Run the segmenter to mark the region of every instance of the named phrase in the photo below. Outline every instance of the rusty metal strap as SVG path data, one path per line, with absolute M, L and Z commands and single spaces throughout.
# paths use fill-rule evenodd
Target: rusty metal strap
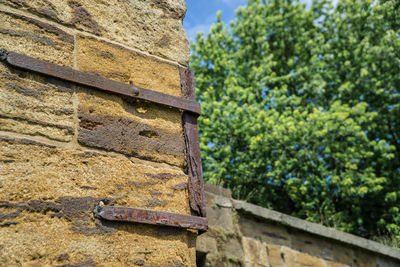
M 102 219 L 111 221 L 130 222 L 141 223 L 155 225 L 161 225 L 181 228 L 198 230 L 202 232 L 207 230 L 208 226 L 207 218 L 201 217 L 178 214 L 158 211 L 140 209 L 136 208 L 119 207 L 99 205 L 95 207 L 94 212 L 95 216 Z
M 194 213 L 199 216 L 206 217 L 206 207 L 204 193 L 204 186 L 202 172 L 202 166 L 198 132 L 197 117 L 195 114 L 184 112 L 182 115 L 184 133 L 188 168 L 188 181 L 189 199 L 191 208 Z M 191 69 L 180 69 L 181 82 L 182 96 L 189 100 L 195 101 L 195 86 L 194 73 Z
M 43 74 L 82 85 L 89 86 L 101 90 L 119 94 L 171 107 L 176 108 L 193 113 L 200 116 L 201 111 L 200 104 L 196 102 L 181 97 L 177 97 L 146 89 L 112 80 L 93 74 L 76 70 L 69 67 L 54 64 L 14 52 L 8 52 L 4 50 L 0 50 L 0 59 L 5 61 L 9 64 L 13 66 Z

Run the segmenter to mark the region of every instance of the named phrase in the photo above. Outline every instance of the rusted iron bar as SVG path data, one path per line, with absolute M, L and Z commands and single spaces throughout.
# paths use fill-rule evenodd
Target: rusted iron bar
M 197 117 L 190 113 L 184 111 L 182 118 L 184 133 L 186 148 L 186 152 L 188 168 L 188 186 L 190 206 L 193 212 L 199 216 L 206 217 L 206 206 L 204 194 L 204 185 L 202 173 L 202 168 L 197 121 Z M 188 100 L 195 101 L 195 89 L 194 74 L 193 70 L 181 68 L 180 71 L 182 95 Z
M 97 89 L 127 96 L 142 100 L 180 109 L 195 114 L 197 117 L 201 112 L 200 104 L 181 97 L 177 97 L 150 90 L 132 85 L 104 78 L 100 76 L 93 74 L 76 70 L 69 67 L 59 65 L 40 60 L 14 52 L 7 52 L 3 50 L 0 53 L 0 59 L 8 61 L 6 62 L 13 66 L 50 76 L 76 83 L 82 85 L 89 86 Z
M 157 211 L 134 208 L 107 206 L 99 205 L 95 207 L 94 213 L 96 217 L 110 221 L 131 222 L 148 224 L 157 225 L 161 225 L 202 231 L 206 231 L 208 227 L 208 223 L 206 218 L 172 213 Z

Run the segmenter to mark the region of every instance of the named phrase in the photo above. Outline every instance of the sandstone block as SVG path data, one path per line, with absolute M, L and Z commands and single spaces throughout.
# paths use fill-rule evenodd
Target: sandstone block
M 243 259 L 244 255 L 242 245 L 240 241 L 236 238 L 228 238 L 230 239 L 226 240 L 222 247 L 222 253 L 228 257 L 229 258 L 234 258 Z
M 173 186 L 180 183 L 187 182 L 187 177 L 181 169 L 164 164 L 155 163 L 134 159 L 129 159 L 123 156 L 109 156 L 102 154 L 77 150 L 64 150 L 28 140 L 1 136 L 0 145 L 1 149 L 0 154 L 0 188 L 0 199 L 15 203 L 25 203 L 29 201 L 41 201 L 46 205 L 56 205 L 58 200 L 64 197 L 72 197 L 81 198 L 88 197 L 96 199 L 107 197 L 108 201 L 117 206 L 133 207 L 185 214 L 190 214 L 187 190 L 174 190 Z
M 132 156 L 159 162 L 163 162 L 177 166 L 184 167 L 186 163 L 185 154 L 185 144 L 182 127 L 181 116 L 181 112 L 174 109 L 166 109 L 158 105 L 141 102 L 137 102 L 115 95 L 90 89 L 80 89 L 78 94 L 79 98 L 79 120 L 78 139 L 79 143 L 83 145 L 122 153 L 128 156 Z
M 260 221 L 255 218 L 249 218 L 245 215 L 240 217 L 239 222 L 241 231 L 245 236 L 252 237 L 258 239 L 260 239 L 265 242 L 269 244 L 281 245 L 290 246 L 290 236 L 287 230 L 284 226 L 272 223 L 265 221 Z
M 3 266 L 190 266 L 196 260 L 191 256 L 195 249 L 193 244 L 194 234 L 181 229 L 168 229 L 169 233 L 162 227 L 139 224 L 107 222 L 93 219 L 92 205 L 100 199 L 88 197 L 64 197 L 53 201 L 41 202 L 30 201 L 26 203 L 10 203 L 2 202 L 3 207 L 8 204 L 7 211 L 18 213 L 18 218 L 1 222 L 0 238 L 2 247 L 0 255 L 0 261 Z
M 206 191 L 204 192 L 205 194 L 206 203 L 207 207 L 215 207 L 216 204 L 214 198 L 215 195 Z
M 0 48 L 20 53 L 39 59 L 62 65 L 73 66 L 73 58 L 74 40 L 73 36 L 52 25 L 32 18 L 5 11 L 0 11 Z M 5 2 L 9 3 L 12 1 L 7 1 Z
M 242 243 L 244 254 L 244 259 L 246 263 L 257 264 L 263 266 L 268 266 L 268 257 L 266 249 L 266 245 L 260 241 L 255 239 L 246 237 L 242 237 Z
M 333 255 L 333 249 L 335 245 L 340 245 L 333 241 L 329 241 L 323 238 L 313 235 L 298 231 L 292 232 L 291 244 L 291 248 L 300 252 L 303 252 L 315 256 L 319 257 L 324 259 L 333 260 L 334 256 Z
M 206 234 L 201 234 L 203 235 L 198 236 L 196 242 L 196 250 L 199 251 L 206 253 L 209 253 L 210 255 L 218 253 L 217 244 L 217 240 L 211 237 Z
M 50 139 L 67 142 L 72 140 L 74 133 L 74 125 L 73 90 L 70 84 L 41 76 L 21 70 L 17 70 L 2 63 L 0 65 L 0 130 L 32 135 L 44 136 Z
M 335 245 L 333 248 L 333 261 L 342 263 L 348 265 L 354 265 L 354 253 L 352 249 L 343 245 Z
M 356 266 L 371 267 L 375 267 L 377 264 L 377 256 L 372 253 L 359 249 L 355 249 L 354 252 L 354 259 L 353 261 Z
M 181 96 L 181 86 L 178 66 L 166 62 L 147 55 L 124 48 L 118 45 L 113 44 L 98 40 L 94 38 L 77 35 L 77 64 L 79 70 L 98 74 L 104 77 L 126 83 L 131 83 L 137 86 L 175 96 Z
M 231 209 L 225 208 L 211 207 L 207 207 L 207 214 L 209 226 L 218 227 L 226 231 L 228 231 L 232 232 L 233 230 L 233 222 L 232 213 Z
M 317 257 L 312 256 L 308 254 L 302 253 L 296 253 L 295 251 L 295 265 L 293 266 L 306 266 L 321 267 L 325 267 L 324 261 L 321 259 Z
M 339 263 L 330 261 L 326 260 L 328 261 L 325 261 L 326 267 L 346 267 L 349 266 L 341 263 Z
M 59 23 L 93 34 L 100 36 L 125 45 L 134 48 L 187 65 L 189 57 L 189 53 L 190 49 L 186 35 L 182 25 L 182 21 L 186 11 L 186 5 L 184 0 L 155 0 L 133 1 L 112 0 L 104 1 L 79 0 L 73 1 L 47 0 L 49 1 L 32 0 L 6 1 L 4 0 L 0 2 L 16 8 L 26 10 Z
M 278 267 L 282 266 L 283 262 L 283 256 L 281 253 L 281 248 L 280 246 L 268 244 L 267 247 L 268 248 L 267 250 L 269 266 Z
M 297 267 L 295 264 L 295 259 L 297 252 L 293 250 L 288 247 L 284 246 L 281 246 L 281 256 L 283 264 L 284 267 L 288 267 L 295 266 Z M 303 266 L 298 266 L 298 267 L 302 267 Z

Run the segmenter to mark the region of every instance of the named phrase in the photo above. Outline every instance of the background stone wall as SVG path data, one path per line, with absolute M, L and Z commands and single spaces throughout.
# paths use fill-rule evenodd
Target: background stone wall
M 141 208 L 185 214 L 190 214 L 188 200 L 184 138 L 182 132 L 182 112 L 157 105 L 135 101 L 116 95 L 13 68 L 2 62 L 0 68 L 0 266 L 193 266 L 195 262 L 195 233 L 180 229 L 125 223 L 109 223 L 95 219 L 92 213 L 93 206 L 101 201 L 110 205 Z M 187 9 L 184 0 L 146 0 L 134 1 L 112 0 L 0 0 L 0 48 L 79 70 L 98 74 L 104 77 L 176 96 L 181 96 L 179 68 L 187 66 L 190 49 L 181 23 Z
M 381 245 L 375 242 L 298 219 L 284 214 L 232 199 L 230 191 L 207 183 L 205 189 L 207 204 L 207 215 L 209 222 L 209 228 L 208 232 L 198 237 L 197 241 L 198 261 L 201 266 L 201 257 L 205 257 L 204 266 L 218 266 L 279 267 L 306 267 L 341 267 L 348 266 L 371 267 L 391 267 L 400 266 L 400 250 Z

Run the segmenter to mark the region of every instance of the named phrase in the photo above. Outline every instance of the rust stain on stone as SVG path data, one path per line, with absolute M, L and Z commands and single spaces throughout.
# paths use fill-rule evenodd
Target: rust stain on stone
M 66 126 L 50 123 L 45 122 L 38 120 L 26 118 L 15 116 L 7 116 L 0 114 L 0 118 L 9 119 L 20 121 L 24 121 L 29 123 L 31 124 L 35 124 L 47 127 L 52 127 L 64 130 L 66 134 L 71 134 L 71 136 L 74 132 L 74 130 L 72 127 Z
M 89 256 L 88 256 L 86 260 L 82 262 L 76 263 L 71 264 L 71 263 L 60 265 L 56 265 L 56 267 L 92 267 L 97 265 L 95 261 Z
M 80 127 L 91 131 L 96 130 L 99 126 L 103 126 L 103 124 L 99 122 L 93 121 L 95 120 L 90 120 L 86 119 L 82 116 L 79 117 L 80 120 L 79 125 Z
M 159 136 L 160 135 L 156 132 L 151 130 L 143 130 L 139 132 L 139 135 L 142 136 L 149 138 L 158 138 Z
M 6 201 L 0 201 L 0 207 L 17 209 L 17 211 L 10 213 L 0 215 L 0 219 L 11 221 L 7 223 L 13 223 L 12 220 L 20 216 L 22 211 L 46 214 L 52 217 L 63 218 L 72 222 L 71 229 L 75 232 L 86 235 L 94 235 L 115 232 L 119 226 L 111 222 L 96 220 L 93 227 L 91 224 L 93 218 L 92 209 L 101 201 L 108 204 L 114 203 L 112 199 L 106 198 L 80 197 L 61 197 L 54 201 L 31 200 L 27 203 L 14 203 Z
M 73 44 L 74 42 L 74 37 L 71 35 L 50 24 L 42 22 L 38 20 L 21 15 L 20 15 L 13 13 L 4 11 L 0 11 L 0 13 L 2 13 L 10 16 L 14 18 L 23 20 L 33 24 L 42 29 L 46 31 L 57 35 L 60 39 L 60 40 Z
M 163 194 L 161 192 L 157 191 L 150 191 L 150 195 L 154 197 L 160 196 Z
M 81 25 L 88 28 L 90 30 L 95 34 L 98 35 L 102 34 L 99 26 L 97 22 L 93 19 L 91 15 L 79 2 L 74 1 L 70 1 L 68 2 L 69 6 L 73 9 L 73 12 L 74 16 L 70 22 L 71 24 L 76 25 Z
M 13 144 L 21 144 L 34 145 L 46 147 L 51 148 L 56 148 L 56 146 L 48 144 L 35 141 L 25 138 L 15 138 L 3 135 L 0 135 L 0 140 Z
M 151 207 L 165 207 L 168 203 L 170 201 L 164 200 L 160 200 L 156 198 L 152 199 L 150 199 L 146 200 L 146 206 Z
M 169 173 L 159 173 L 155 175 L 150 173 L 146 173 L 146 175 L 152 178 L 159 179 L 165 182 L 173 178 L 173 175 Z
M 186 11 L 185 9 L 179 8 L 174 9 L 166 0 L 153 0 L 153 3 L 159 8 L 163 10 L 165 15 L 174 19 L 183 19 L 185 15 Z
M 57 43 L 52 40 L 52 39 L 38 35 L 30 33 L 31 32 L 23 31 L 12 30 L 8 29 L 0 28 L 0 33 L 12 36 L 19 37 L 25 37 L 37 42 L 44 44 L 44 45 L 53 46 L 57 45 Z
M 159 41 L 158 40 L 158 45 L 163 46 L 167 46 L 169 45 L 171 40 L 170 39 L 167 35 L 163 35 Z

